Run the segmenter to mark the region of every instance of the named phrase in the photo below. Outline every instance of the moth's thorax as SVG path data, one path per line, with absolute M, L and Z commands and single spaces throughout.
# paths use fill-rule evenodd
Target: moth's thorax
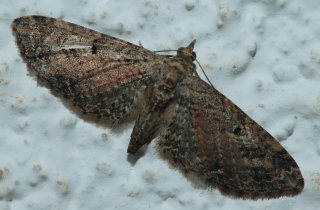
M 187 75 L 192 75 L 195 73 L 196 69 L 195 65 L 192 61 L 192 60 L 187 58 L 187 59 L 178 55 L 167 60 L 167 65 L 165 69 L 163 69 L 162 83 L 163 82 L 168 88 L 174 88 L 177 84 L 179 82 Z

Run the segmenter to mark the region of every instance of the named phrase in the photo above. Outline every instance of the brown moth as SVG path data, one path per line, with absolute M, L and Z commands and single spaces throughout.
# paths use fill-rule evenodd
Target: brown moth
M 200 79 L 196 72 L 194 61 L 196 57 L 194 50 L 195 40 L 186 47 L 178 48 L 176 56 L 161 55 L 119 39 L 61 20 L 39 16 L 26 16 L 14 20 L 12 27 L 21 55 L 29 70 L 41 84 L 51 89 L 54 94 L 63 99 L 78 114 L 112 126 L 122 124 L 129 121 L 135 121 L 134 127 L 127 153 L 134 154 L 144 145 L 148 144 L 158 136 L 158 149 L 163 157 L 185 174 L 198 178 L 209 188 L 218 188 L 222 193 L 236 198 L 251 199 L 277 198 L 281 196 L 295 196 L 303 190 L 304 180 L 296 162 L 280 144 L 266 131 L 221 93 Z

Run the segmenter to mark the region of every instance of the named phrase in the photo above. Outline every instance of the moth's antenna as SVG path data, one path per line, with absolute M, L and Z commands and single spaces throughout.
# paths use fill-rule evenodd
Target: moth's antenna
M 213 88 L 215 87 L 213 85 L 206 74 L 199 61 L 196 59 L 197 64 L 198 64 L 206 78 L 209 83 L 212 87 Z
M 161 50 L 157 51 L 153 51 L 154 53 L 163 52 L 176 52 L 178 50 Z
M 153 51 L 154 53 L 163 52 L 175 52 L 178 50 L 161 50 L 157 51 Z M 173 55 L 164 55 L 162 56 L 169 57 L 173 57 Z

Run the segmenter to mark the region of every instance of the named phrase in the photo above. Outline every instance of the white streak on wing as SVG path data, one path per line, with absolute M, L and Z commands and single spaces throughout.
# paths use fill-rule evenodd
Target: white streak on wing
M 64 45 L 60 45 L 59 48 L 62 49 L 75 49 L 86 50 L 84 49 L 90 50 L 92 49 L 92 45 L 75 44 L 62 44 Z
M 61 44 L 63 45 L 53 46 L 52 45 L 51 52 L 58 52 L 62 50 L 71 50 L 73 49 L 80 53 L 81 53 L 82 56 L 89 55 L 93 54 L 92 53 L 92 45 L 76 44 Z

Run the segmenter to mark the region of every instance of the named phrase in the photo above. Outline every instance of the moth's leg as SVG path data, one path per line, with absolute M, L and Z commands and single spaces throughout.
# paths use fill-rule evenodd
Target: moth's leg
M 138 41 L 140 47 L 143 47 L 144 48 L 142 43 L 139 39 L 139 43 Z

